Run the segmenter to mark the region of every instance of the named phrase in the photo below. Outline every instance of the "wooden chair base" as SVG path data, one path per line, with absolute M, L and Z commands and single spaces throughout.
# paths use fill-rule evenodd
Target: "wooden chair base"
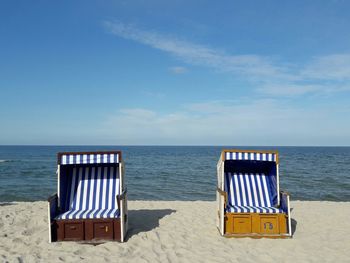
M 288 216 L 285 214 L 274 214 L 252 213 L 226 213 L 224 219 L 224 237 L 248 237 L 259 238 L 263 237 L 276 238 L 284 238 L 289 237 L 288 230 L 287 232 Z
M 288 234 L 275 234 L 277 235 L 269 234 L 260 234 L 252 233 L 250 234 L 225 234 L 224 237 L 229 238 L 246 238 L 246 237 L 258 239 L 263 238 L 279 239 L 284 238 L 290 238 L 292 237 Z
M 120 219 L 66 219 L 64 220 L 54 220 L 51 225 L 51 228 L 53 241 L 100 241 L 104 240 L 109 241 L 121 241 L 121 230 Z

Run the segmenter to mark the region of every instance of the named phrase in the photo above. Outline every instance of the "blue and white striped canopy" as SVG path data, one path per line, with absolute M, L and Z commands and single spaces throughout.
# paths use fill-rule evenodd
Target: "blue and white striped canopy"
M 277 155 L 276 153 L 260 152 L 238 152 L 231 151 L 233 152 L 225 152 L 225 160 L 245 160 L 264 161 L 269 161 L 276 162 L 277 160 Z
M 63 165 L 76 164 L 103 164 L 118 163 L 120 162 L 120 158 L 118 153 L 89 153 L 85 154 L 81 153 L 69 153 L 65 154 L 61 154 L 59 158 L 59 164 Z

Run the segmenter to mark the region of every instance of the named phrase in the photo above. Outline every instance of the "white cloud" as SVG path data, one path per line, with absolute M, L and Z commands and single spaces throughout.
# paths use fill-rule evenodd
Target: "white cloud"
M 260 56 L 252 54 L 238 55 L 231 55 L 219 50 L 202 45 L 192 43 L 173 36 L 166 35 L 162 35 L 154 31 L 149 31 L 141 30 L 131 25 L 127 25 L 117 21 L 106 21 L 104 24 L 108 30 L 116 36 L 135 41 L 151 47 L 168 53 L 189 64 L 204 66 L 218 70 L 231 73 L 238 77 L 254 83 L 258 92 L 271 96 L 299 96 L 304 94 L 337 92 L 350 90 L 350 54 L 340 54 L 318 57 L 309 62 L 304 65 L 293 65 L 274 60 L 268 57 Z M 174 73 L 182 73 L 180 69 L 173 69 Z M 319 81 L 323 81 L 322 85 Z
M 131 144 L 152 144 L 199 145 L 203 144 L 216 145 L 311 145 L 329 145 L 350 144 L 350 124 L 341 120 L 345 118 L 350 112 L 349 106 L 339 107 L 335 110 L 331 105 L 322 105 L 316 108 L 309 109 L 287 106 L 276 100 L 240 101 L 217 101 L 187 105 L 180 110 L 168 113 L 164 113 L 143 109 L 126 109 L 119 111 L 115 116 L 111 116 L 103 125 L 106 136 L 116 143 Z
M 350 145 L 350 123 L 344 121 L 350 114 L 349 106 L 329 103 L 324 105 L 300 106 L 292 106 L 284 100 L 245 100 L 240 99 L 229 101 L 216 101 L 186 105 L 179 110 L 168 113 L 158 112 L 146 109 L 129 109 L 120 111 L 114 116 L 110 116 L 108 122 L 103 125 L 105 132 L 110 135 L 112 130 L 114 139 L 125 144 L 183 144 L 266 145 Z M 234 55 L 207 46 L 195 44 L 173 36 L 163 35 L 153 31 L 146 31 L 118 22 L 106 22 L 105 26 L 116 36 L 132 40 L 169 54 L 188 64 L 207 67 L 234 75 L 236 77 L 249 81 L 255 92 L 274 98 L 295 96 L 299 97 L 308 94 L 326 94 L 350 90 L 350 54 L 336 54 L 325 56 L 315 57 L 308 62 L 297 65 L 282 62 L 266 57 L 252 54 Z M 184 70 L 174 67 L 172 72 L 179 73 Z
M 153 119 L 155 117 L 155 113 L 153 111 L 139 108 L 134 108 L 130 109 L 121 109 L 120 111 L 121 115 L 128 116 L 129 119 L 134 119 L 148 121 L 149 119 Z
M 350 54 L 334 54 L 326 56 L 314 58 L 305 68 L 301 74 L 306 78 L 316 79 L 323 80 L 327 80 L 350 81 Z
M 306 85 L 290 84 L 278 84 L 272 83 L 274 84 L 263 84 L 261 88 L 257 88 L 257 90 L 266 94 L 276 96 L 297 96 L 302 95 L 307 93 L 324 92 L 325 92 L 325 88 L 320 85 L 310 85 L 304 84 Z
M 104 24 L 110 32 L 120 37 L 138 42 L 152 47 L 156 49 L 161 50 L 179 58 L 188 63 L 212 67 L 220 70 L 247 74 L 254 73 L 254 75 L 269 76 L 277 73 L 279 71 L 282 76 L 281 67 L 277 67 L 270 63 L 269 59 L 254 55 L 235 55 L 237 56 L 228 55 L 224 52 L 201 45 L 196 44 L 171 36 L 165 36 L 153 31 L 146 31 L 140 30 L 133 26 L 124 24 L 116 21 L 115 22 L 107 21 Z
M 173 66 L 175 67 L 171 67 L 169 68 L 170 72 L 172 72 L 174 74 L 183 74 L 187 72 L 187 68 L 179 66 Z
M 143 91 L 142 94 L 145 96 L 155 99 L 159 100 L 162 99 L 163 99 L 167 96 L 162 92 L 153 91 L 149 90 L 145 90 L 147 91 Z

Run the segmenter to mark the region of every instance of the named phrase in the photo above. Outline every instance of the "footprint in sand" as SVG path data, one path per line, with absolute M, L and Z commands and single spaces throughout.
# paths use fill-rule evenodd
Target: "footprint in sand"
M 20 238 L 17 238 L 13 239 L 14 244 L 15 243 L 19 243 L 23 244 L 25 242 Z

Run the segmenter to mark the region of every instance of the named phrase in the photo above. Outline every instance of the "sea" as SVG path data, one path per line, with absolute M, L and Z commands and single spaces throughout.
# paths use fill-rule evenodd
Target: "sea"
M 289 192 L 292 200 L 350 201 L 350 147 L 246 147 L 224 146 L 0 146 L 0 202 L 47 200 L 48 196 L 56 192 L 57 186 L 57 153 L 63 151 L 87 151 L 110 150 L 121 150 L 125 163 L 126 180 L 129 200 L 204 200 L 213 201 L 216 197 L 215 193 L 217 180 L 216 166 L 222 149 L 236 148 L 245 149 L 265 149 L 278 150 L 280 155 L 280 188 Z

